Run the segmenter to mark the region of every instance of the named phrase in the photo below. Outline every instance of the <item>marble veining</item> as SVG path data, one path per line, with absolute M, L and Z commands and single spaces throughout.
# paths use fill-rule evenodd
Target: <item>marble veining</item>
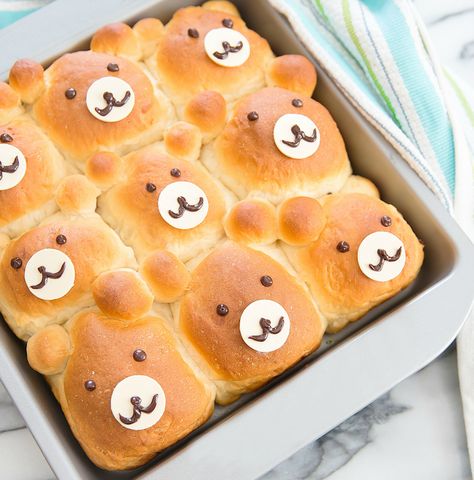
M 392 416 L 405 412 L 409 407 L 394 402 L 389 392 L 381 397 L 358 413 L 345 421 L 333 430 L 317 440 L 303 448 L 294 455 L 265 475 L 259 480 L 286 480 L 290 478 L 294 480 L 323 480 L 344 465 L 372 440 L 371 435 L 373 424 L 386 424 Z
M 260 480 L 352 480 L 362 478 L 366 480 L 467 480 L 472 478 L 468 460 L 457 374 L 455 351 L 451 350 L 424 369 L 406 380 L 330 432 L 306 446 L 263 476 Z M 474 75 L 474 0 L 452 0 L 448 1 L 416 0 L 414 2 L 426 24 L 442 62 L 467 83 L 472 84 Z M 0 479 L 17 480 L 50 480 L 54 476 L 6 391 L 0 383 Z

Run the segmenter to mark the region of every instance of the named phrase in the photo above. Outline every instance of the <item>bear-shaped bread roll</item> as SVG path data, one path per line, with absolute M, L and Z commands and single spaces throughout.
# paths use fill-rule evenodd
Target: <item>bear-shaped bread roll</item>
M 53 197 L 60 179 L 66 175 L 68 169 L 61 156 L 52 143 L 36 125 L 25 117 L 19 117 L 4 125 L 0 125 L 0 231 L 12 237 L 19 235 L 36 224 L 47 216 L 52 214 L 57 208 Z
M 217 388 L 217 402 L 223 404 L 231 403 L 243 393 L 254 390 L 280 373 L 317 348 L 324 332 L 325 325 L 305 287 L 281 263 L 268 254 L 228 241 L 213 249 L 192 271 L 187 285 L 174 273 L 178 268 L 171 258 L 163 259 L 163 253 L 158 252 L 158 260 L 152 254 L 143 265 L 143 273 L 154 292 L 161 294 L 161 301 L 167 301 L 164 293 L 170 279 L 174 277 L 178 288 L 170 293 L 170 302 L 181 289 L 183 296 L 172 306 L 178 331 L 196 362 L 215 383 Z
M 310 61 L 301 55 L 286 55 L 275 58 L 267 41 L 247 27 L 233 4 L 225 1 L 209 1 L 198 7 L 192 6 L 178 10 L 164 28 L 155 31 L 157 45 L 156 50 L 146 61 L 151 70 L 156 76 L 161 87 L 177 107 L 179 117 L 200 127 L 204 135 L 205 142 L 217 134 L 224 124 L 226 113 L 226 105 L 247 94 L 267 86 L 278 85 L 306 95 L 311 95 L 316 83 L 316 72 Z
M 185 261 L 215 244 L 223 234 L 222 220 L 226 210 L 226 194 L 199 163 L 176 158 L 168 155 L 159 143 L 131 153 L 123 159 L 123 179 L 99 198 L 99 214 L 118 232 L 125 243 L 133 247 L 140 260 L 156 249 L 166 249 Z M 97 159 L 93 158 L 89 164 L 94 163 Z
M 307 96 L 277 87 L 261 89 L 238 102 L 230 120 L 216 140 L 204 150 L 202 159 L 207 168 L 217 176 L 242 200 L 248 195 L 261 197 L 274 203 L 278 203 L 293 196 L 304 195 L 315 197 L 340 190 L 352 172 L 342 137 L 331 115 L 321 104 Z
M 32 62 L 18 61 L 13 67 L 10 73 L 10 83 L 21 95 L 24 102 L 33 103 L 32 111 L 35 118 L 48 135 L 59 147 L 67 159 L 74 161 L 82 170 L 85 159 L 98 150 L 105 148 L 122 154 L 144 144 L 160 138 L 164 129 L 174 117 L 174 113 L 167 98 L 155 87 L 154 83 L 141 65 L 133 59 L 113 55 L 114 47 L 124 40 L 109 31 L 110 43 L 99 51 L 82 51 L 63 55 L 57 60 L 43 73 L 41 66 Z
M 309 285 L 320 310 L 328 322 L 328 332 L 333 333 L 339 331 L 349 322 L 357 320 L 371 309 L 405 288 L 416 278 L 423 261 L 423 246 L 409 225 L 395 207 L 382 201 L 374 194 L 342 193 L 323 197 L 319 201 L 305 197 L 292 199 L 282 205 L 279 210 L 280 238 L 294 246 L 286 246 L 285 250 L 297 272 Z
M 93 303 L 91 289 L 92 283 L 101 272 L 122 267 L 136 267 L 136 262 L 132 249 L 123 244 L 116 233 L 94 212 L 98 190 L 81 175 L 73 175 L 64 179 L 59 186 L 56 199 L 61 211 L 45 219 L 41 224 L 8 243 L 3 250 L 0 262 L 0 311 L 11 328 L 19 338 L 26 339 L 44 326 L 53 323 L 62 323 L 74 313 Z
M 122 314 L 108 315 L 94 308 L 80 312 L 63 326 L 53 325 L 45 327 L 29 339 L 27 349 L 29 363 L 33 368 L 47 377 L 75 436 L 91 460 L 99 467 L 109 470 L 122 470 L 137 467 L 205 422 L 213 411 L 215 388 L 183 354 L 183 350 L 171 330 L 161 318 L 151 311 L 142 315 L 143 309 L 136 310 L 138 295 L 145 310 L 149 310 L 150 304 L 143 294 L 143 286 L 138 278 L 130 280 L 126 277 L 134 272 L 122 271 L 94 286 L 94 292 L 108 304 L 113 304 L 118 293 L 122 301 Z

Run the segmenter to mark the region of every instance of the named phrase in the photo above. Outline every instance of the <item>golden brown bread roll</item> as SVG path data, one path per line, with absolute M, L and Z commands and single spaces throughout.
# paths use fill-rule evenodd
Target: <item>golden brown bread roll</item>
M 241 199 L 250 194 L 259 196 L 278 204 L 286 198 L 303 195 L 314 197 L 337 191 L 342 187 L 351 173 L 351 169 L 343 141 L 336 124 L 327 110 L 315 100 L 277 87 L 263 89 L 252 94 L 239 101 L 229 122 L 213 144 L 208 146 L 203 153 L 202 159 L 207 168 L 220 178 Z
M 309 285 L 321 312 L 328 321 L 328 332 L 337 332 L 351 321 L 357 320 L 372 308 L 399 292 L 415 279 L 423 261 L 423 247 L 410 227 L 395 207 L 384 202 L 375 197 L 357 193 L 330 195 L 322 199 L 322 214 L 325 218 L 325 226 L 318 238 L 307 246 L 300 249 L 286 248 L 289 257 L 298 273 Z
M 68 158 L 76 162 L 82 170 L 85 160 L 95 152 L 105 149 L 121 154 L 160 137 L 163 131 L 174 115 L 167 100 L 153 85 L 149 77 L 138 64 L 126 58 L 92 51 L 83 51 L 64 55 L 54 62 L 44 73 L 46 88 L 33 105 L 33 112 L 37 121 Z M 113 95 L 105 99 L 106 94 Z
M 175 254 L 182 260 L 187 260 L 214 244 L 223 234 L 222 221 L 226 206 L 223 190 L 211 177 L 201 165 L 170 157 L 163 152 L 159 143 L 129 154 L 124 160 L 125 170 L 124 179 L 99 198 L 99 212 L 112 227 L 117 230 L 126 243 L 133 247 L 140 260 L 157 249 L 166 249 Z
M 217 402 L 224 404 L 229 403 L 245 392 L 252 391 L 283 371 L 311 352 L 319 345 L 325 326 L 305 288 L 279 263 L 267 255 L 232 242 L 228 242 L 214 250 L 194 269 L 187 291 L 179 305 L 178 328 L 180 333 L 201 367 L 217 385 Z M 253 340 L 255 336 L 262 338 Z
M 1 172 L 0 183 L 0 231 L 14 237 L 22 233 L 53 213 L 57 208 L 53 199 L 58 183 L 68 170 L 61 156 L 52 143 L 37 126 L 25 117 L 16 119 L 5 125 L 0 125 L 0 168 Z
M 9 74 L 9 84 L 18 94 L 24 103 L 32 103 L 37 99 L 44 89 L 44 71 L 43 66 L 32 60 L 26 59 L 19 59 L 13 66 Z
M 248 28 L 238 15 L 223 11 L 201 7 L 187 7 L 177 11 L 165 28 L 158 44 L 157 51 L 150 60 L 150 67 L 160 81 L 160 86 L 176 105 L 184 105 L 196 94 L 204 90 L 211 90 L 221 93 L 228 102 L 264 86 L 265 82 L 264 72 L 266 64 L 272 59 L 273 55 L 267 41 Z M 230 65 L 235 58 L 244 63 L 234 66 L 226 66 L 217 63 L 207 55 L 205 45 L 206 35 L 213 29 L 218 35 L 216 48 L 223 48 L 219 43 L 220 36 L 226 33 L 225 28 L 228 28 L 227 35 L 222 36 L 222 41 L 229 41 L 233 47 L 240 41 L 245 45 L 238 52 L 225 54 L 222 63 Z M 244 52 L 248 47 L 248 57 L 245 61 Z
M 62 323 L 79 310 L 93 303 L 91 288 L 94 280 L 101 272 L 122 267 L 135 267 L 136 263 L 132 250 L 121 243 L 116 233 L 107 226 L 100 217 L 94 214 L 87 216 L 68 216 L 63 213 L 58 213 L 46 219 L 38 226 L 9 243 L 3 252 L 0 262 L 0 288 L 2 292 L 0 299 L 0 309 L 5 319 L 17 336 L 26 339 L 44 326 L 54 323 Z
M 206 421 L 213 411 L 214 387 L 182 357 L 177 341 L 162 319 L 154 315 L 149 315 L 137 320 L 127 321 L 107 316 L 95 310 L 88 310 L 75 315 L 67 325 L 65 330 L 57 325 L 54 333 L 49 326 L 31 338 L 28 343 L 28 358 L 32 367 L 47 375 L 57 373 L 48 379 L 75 436 L 91 460 L 99 467 L 108 470 L 123 470 L 139 466 L 152 458 L 157 453 L 180 439 Z M 40 349 L 54 339 L 63 346 L 62 359 L 57 356 L 47 358 Z M 63 366 L 58 368 L 59 359 Z
M 19 95 L 15 92 L 11 86 L 3 82 L 0 82 L 0 125 L 8 122 L 16 116 L 20 115 L 23 111 L 21 104 L 21 100 Z
M 224 221 L 224 227 L 228 238 L 241 243 L 249 245 L 254 244 L 270 244 L 276 241 L 277 235 L 277 220 L 275 208 L 270 202 L 259 199 L 249 199 L 236 203 L 228 212 Z

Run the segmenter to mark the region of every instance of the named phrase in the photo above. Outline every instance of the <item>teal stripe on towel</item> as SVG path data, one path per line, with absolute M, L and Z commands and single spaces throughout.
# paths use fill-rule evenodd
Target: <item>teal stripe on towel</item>
M 442 102 L 434 89 L 430 87 L 432 82 L 426 71 L 422 67 L 418 57 L 418 53 L 413 46 L 412 34 L 402 13 L 394 2 L 381 0 L 364 0 L 365 5 L 372 11 L 385 37 L 397 66 L 429 140 L 451 191 L 454 192 L 455 180 L 455 157 L 453 136 L 449 118 Z M 404 132 L 410 136 L 410 132 Z

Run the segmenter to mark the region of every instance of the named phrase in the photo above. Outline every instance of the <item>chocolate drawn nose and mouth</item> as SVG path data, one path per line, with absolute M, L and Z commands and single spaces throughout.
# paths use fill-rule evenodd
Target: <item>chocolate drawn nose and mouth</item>
M 119 424 L 123 427 L 134 431 L 145 430 L 152 427 L 160 420 L 164 413 L 166 408 L 166 395 L 161 385 L 153 378 L 146 375 L 133 375 L 123 379 L 117 383 L 113 390 L 110 402 L 110 406 L 112 414 Z M 130 417 L 124 413 L 131 411 Z
M 26 172 L 26 160 L 21 150 L 12 145 L 6 144 L 0 144 L 0 190 L 7 190 L 14 187 L 20 183 Z
M 319 131 L 315 123 L 310 118 L 305 115 L 299 114 L 285 114 L 278 118 L 274 126 L 273 132 L 274 142 L 279 151 L 287 157 L 295 159 L 303 159 L 311 156 L 317 151 L 320 145 L 320 136 Z M 293 135 L 293 140 L 288 138 L 290 133 Z
M 236 53 L 240 51 L 243 47 L 243 45 L 242 41 L 239 41 L 235 46 L 231 46 L 229 42 L 223 40 L 222 44 L 223 52 L 219 52 L 217 51 L 213 52 L 213 56 L 221 60 L 223 60 L 227 58 L 229 54 L 230 53 Z
M 204 198 L 200 196 L 197 203 L 193 205 L 189 204 L 184 196 L 180 196 L 176 199 L 179 206 L 178 213 L 171 210 L 167 211 L 171 217 L 175 219 L 182 217 L 185 211 L 192 212 L 198 212 L 203 206 L 204 202 Z
M 75 270 L 74 265 L 69 257 L 61 250 L 49 248 L 45 248 L 34 253 L 30 258 L 25 266 L 24 277 L 25 282 L 30 292 L 35 296 L 43 300 L 53 300 L 58 299 L 66 295 L 74 285 L 75 281 Z
M 393 279 L 401 273 L 406 263 L 406 255 L 403 243 L 399 238 L 390 232 L 376 231 L 366 236 L 359 245 L 357 253 L 357 260 L 360 268 L 363 274 L 372 280 L 380 282 L 385 282 Z
M 107 104 L 104 108 L 95 107 L 95 110 L 99 115 L 104 116 L 108 115 L 114 107 L 119 108 L 124 106 L 128 102 L 131 97 L 131 93 L 128 89 L 122 99 L 123 100 L 117 101 L 115 98 L 113 93 L 109 92 L 104 92 L 103 97 Z
M 166 185 L 160 193 L 158 199 L 158 210 L 163 220 L 171 226 L 178 229 L 191 229 L 197 226 L 203 222 L 208 214 L 209 204 L 207 197 L 204 191 L 194 183 L 185 181 L 178 181 Z
M 314 128 L 311 136 L 306 135 L 297 124 L 296 124 L 291 127 L 291 131 L 294 136 L 294 141 L 282 140 L 283 143 L 293 148 L 298 147 L 302 139 L 303 141 L 310 142 L 315 142 L 317 138 L 317 133 L 316 128 Z
M 383 268 L 385 261 L 390 262 L 395 262 L 399 260 L 401 255 L 402 249 L 401 245 L 397 250 L 396 253 L 392 256 L 388 255 L 387 251 L 384 249 L 377 249 L 377 255 L 378 255 L 380 259 L 378 264 L 374 265 L 375 264 L 369 264 L 369 268 L 374 271 L 377 272 L 381 271 Z
M 274 351 L 282 347 L 287 340 L 290 332 L 290 319 L 288 314 L 281 304 L 275 301 L 266 299 L 261 299 L 250 303 L 243 311 L 241 315 L 239 327 L 241 337 L 247 346 L 258 352 L 266 353 Z
M 40 273 L 42 277 L 40 282 L 38 284 L 34 285 L 30 285 L 31 290 L 32 289 L 40 289 L 46 286 L 48 279 L 59 279 L 64 274 L 66 267 L 66 262 L 63 262 L 63 263 L 60 268 L 57 272 L 53 273 L 47 271 L 45 266 L 41 266 L 37 269 L 39 273 Z
M 18 156 L 15 156 L 13 163 L 9 165 L 4 166 L 0 160 L 0 181 L 3 177 L 3 173 L 15 173 L 18 169 L 20 164 L 19 161 Z
M 277 325 L 274 327 L 271 326 L 271 320 L 264 318 L 260 318 L 259 324 L 263 332 L 259 335 L 253 335 L 248 337 L 255 341 L 262 342 L 267 340 L 269 334 L 278 334 L 282 331 L 285 321 L 283 315 L 279 320 Z
M 158 394 L 154 394 L 151 401 L 147 407 L 142 407 L 142 400 L 139 396 L 135 396 L 131 397 L 130 402 L 133 407 L 133 413 L 131 417 L 126 417 L 120 414 L 119 415 L 120 421 L 126 425 L 131 425 L 137 422 L 141 417 L 142 413 L 147 414 L 153 413 L 157 405 Z
M 225 27 L 210 30 L 206 35 L 204 39 L 204 48 L 207 55 L 213 62 L 223 67 L 237 67 L 243 65 L 248 59 L 250 55 L 250 45 L 246 37 L 238 31 Z
M 109 123 L 116 122 L 123 120 L 132 112 L 135 102 L 135 95 L 131 86 L 124 80 L 118 77 L 107 76 L 94 81 L 87 90 L 86 99 L 86 106 L 92 116 L 101 121 Z

